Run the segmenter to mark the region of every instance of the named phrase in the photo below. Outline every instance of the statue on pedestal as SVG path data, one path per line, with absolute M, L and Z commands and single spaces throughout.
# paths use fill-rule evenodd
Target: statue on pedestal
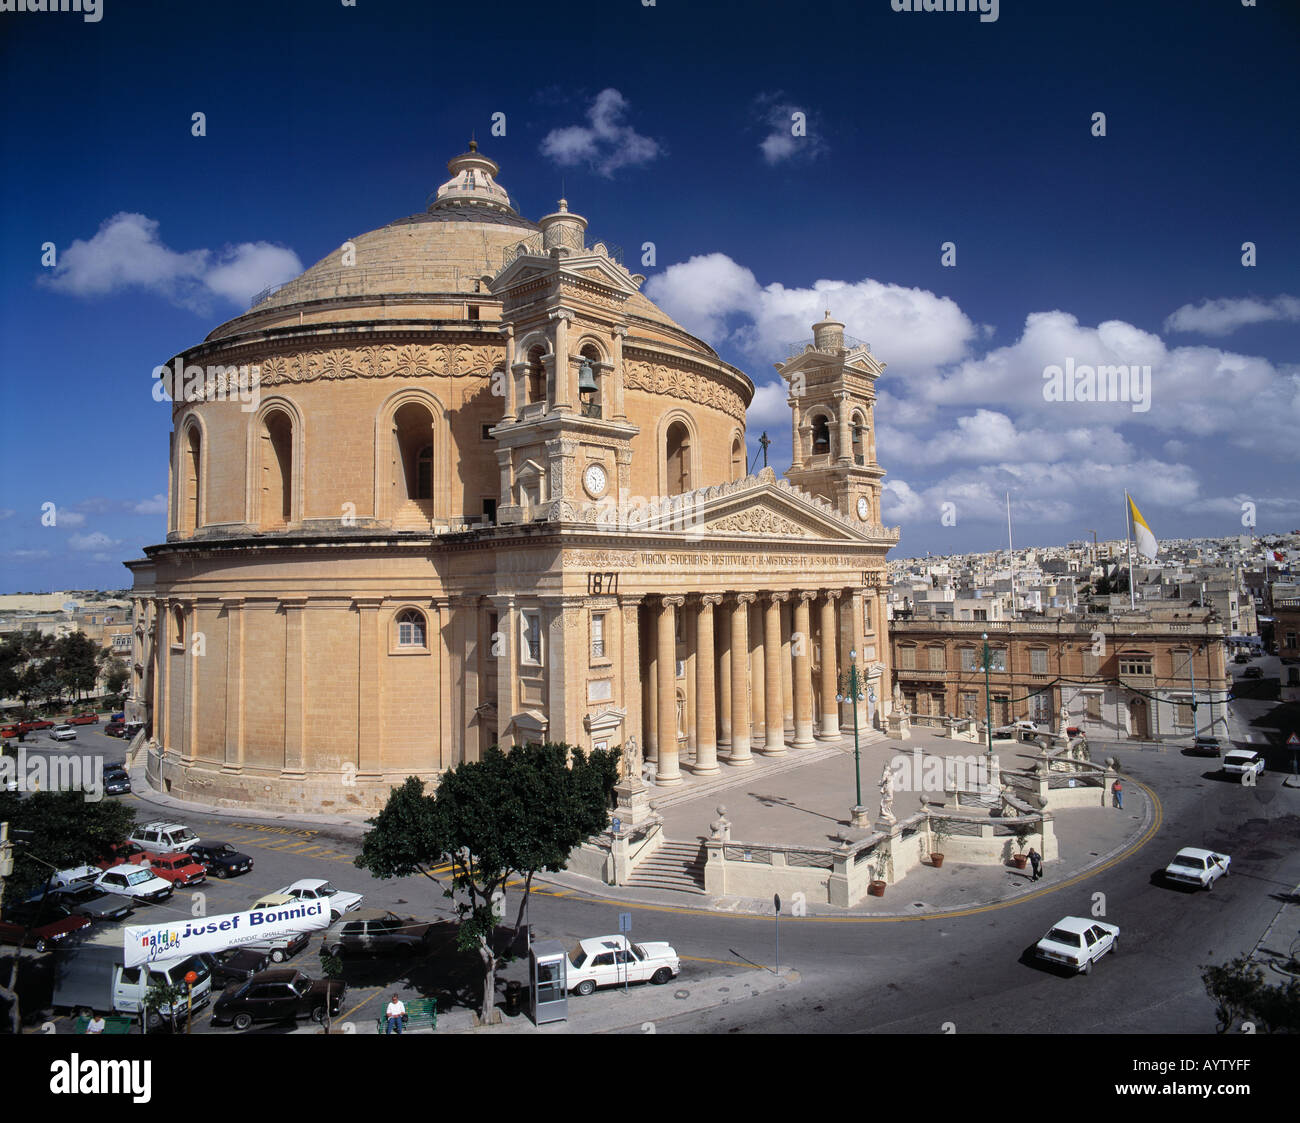
M 897 822 L 893 811 L 893 802 L 895 790 L 895 783 L 892 769 L 887 765 L 882 774 L 879 787 L 881 797 L 879 818 L 882 822 L 891 823 Z

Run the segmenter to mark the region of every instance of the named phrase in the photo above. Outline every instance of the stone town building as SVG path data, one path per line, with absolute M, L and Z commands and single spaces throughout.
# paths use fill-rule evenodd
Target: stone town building
M 1029 717 L 1058 731 L 1061 725 L 1081 727 L 1092 740 L 1162 740 L 1212 732 L 1227 737 L 1226 705 L 1230 682 L 1227 672 L 1224 627 L 1210 609 L 1174 607 L 985 623 L 929 620 L 895 620 L 889 625 L 896 677 L 907 711 L 919 717 L 968 717 L 983 722 L 986 715 L 984 635 L 989 645 L 989 698 L 994 726 Z
M 496 182 L 498 166 L 470 145 L 426 210 L 355 238 L 172 361 L 186 383 L 173 404 L 167 539 L 130 563 L 136 614 L 132 714 L 150 722 L 150 772 L 172 792 L 224 803 L 336 810 L 377 807 L 408 774 L 430 779 L 491 747 L 547 738 L 590 747 L 623 745 L 633 768 L 654 760 L 661 786 L 838 738 L 837 680 L 852 651 L 870 684 L 868 707 L 879 722 L 891 697 L 885 622 L 885 556 L 898 534 L 879 525 L 881 476 L 874 447 L 874 383 L 884 366 L 827 314 L 802 352 L 779 365 L 794 413 L 793 483 L 746 469 L 745 417 L 753 383 L 662 312 L 565 202 L 534 224 Z M 258 373 L 257 394 L 234 393 L 240 368 Z

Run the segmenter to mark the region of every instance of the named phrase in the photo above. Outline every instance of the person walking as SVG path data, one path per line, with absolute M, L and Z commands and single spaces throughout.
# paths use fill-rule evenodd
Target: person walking
M 1123 786 L 1121 780 L 1117 777 L 1112 786 L 1113 803 L 1116 808 L 1123 809 Z
M 1031 881 L 1036 881 L 1040 879 L 1042 875 L 1042 858 L 1035 848 L 1031 848 L 1028 854 L 1029 861 L 1031 865 L 1032 871 Z
M 402 1032 L 402 1027 L 407 1015 L 405 1005 L 400 999 L 397 993 L 393 993 L 390 1003 L 386 1006 L 386 1034 L 397 1033 L 399 1036 Z

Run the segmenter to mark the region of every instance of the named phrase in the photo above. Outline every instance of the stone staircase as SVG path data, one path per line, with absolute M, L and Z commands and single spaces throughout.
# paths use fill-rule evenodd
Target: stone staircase
M 666 841 L 651 855 L 640 862 L 627 881 L 628 887 L 652 888 L 699 894 L 704 894 L 704 863 L 701 843 L 697 840 L 689 842 L 676 842 Z
M 410 530 L 429 531 L 432 518 L 432 505 L 431 501 L 408 500 L 400 505 L 394 513 L 391 526 L 395 530 Z

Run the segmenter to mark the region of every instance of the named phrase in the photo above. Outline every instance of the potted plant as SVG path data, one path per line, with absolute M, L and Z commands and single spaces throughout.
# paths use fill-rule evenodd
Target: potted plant
M 1026 823 L 1019 823 L 1014 828 L 1014 833 L 1019 852 L 1012 856 L 1012 861 L 1017 869 L 1025 869 L 1027 861 L 1025 850 L 1034 833 L 1032 826 Z
M 875 877 L 868 884 L 868 894 L 880 897 L 884 895 L 887 884 L 887 879 L 891 855 L 891 841 L 887 838 L 878 845 L 874 853 L 873 872 Z
M 944 860 L 944 855 L 941 848 L 943 841 L 951 835 L 951 828 L 948 820 L 942 819 L 930 819 L 931 841 L 931 851 L 930 855 L 932 866 L 936 868 L 941 868 Z

